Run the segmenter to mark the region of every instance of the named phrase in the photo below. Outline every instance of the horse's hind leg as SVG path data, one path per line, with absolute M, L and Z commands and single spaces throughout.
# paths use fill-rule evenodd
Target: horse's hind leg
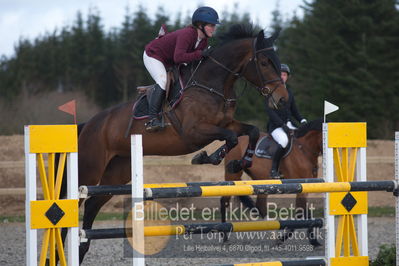
M 108 201 L 110 200 L 112 196 L 94 196 L 96 197 L 91 197 L 85 201 L 84 213 L 83 218 L 83 222 L 82 229 L 86 230 L 92 228 L 92 223 L 93 225 L 94 220 L 102 206 Z M 79 250 L 79 263 L 82 263 L 83 259 L 85 255 L 88 251 L 90 246 L 90 239 L 86 242 L 80 243 Z
M 118 157 L 114 157 L 109 163 L 101 179 L 100 185 L 118 185 L 125 184 L 130 181 L 130 168 L 131 170 L 130 162 L 130 158 Z M 108 196 L 97 196 L 88 198 L 85 202 L 85 205 L 83 219 L 83 229 L 91 229 L 95 218 L 104 204 L 109 201 L 112 197 L 112 195 Z M 89 249 L 90 245 L 90 241 L 80 244 L 79 251 L 80 263 L 82 262 L 85 255 Z

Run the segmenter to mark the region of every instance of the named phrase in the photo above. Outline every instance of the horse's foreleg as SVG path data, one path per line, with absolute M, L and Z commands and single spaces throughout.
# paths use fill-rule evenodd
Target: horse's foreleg
M 221 222 L 224 223 L 227 221 L 226 216 L 228 208 L 230 204 L 231 197 L 229 196 L 223 196 L 220 201 L 221 207 Z M 228 239 L 228 234 L 229 233 L 225 232 L 223 234 L 223 240 L 225 243 Z
M 312 215 L 314 215 L 308 207 L 307 204 L 307 194 L 303 193 L 301 193 L 297 195 L 296 200 L 296 207 L 297 211 L 296 215 L 296 219 L 312 219 L 316 218 Z M 321 228 L 311 227 L 307 229 L 307 234 L 309 241 L 310 244 L 314 246 L 319 246 L 322 244 L 318 241 L 317 236 L 318 236 L 317 231 Z
M 221 222 L 224 223 L 227 221 L 226 218 L 226 212 L 229 206 L 231 198 L 231 196 L 223 196 L 220 201 L 221 205 Z
M 210 155 L 207 155 L 206 151 L 202 151 L 202 152 L 194 156 L 192 160 L 192 164 L 209 164 L 218 165 L 224 158 L 228 152 L 232 149 L 238 144 L 238 140 L 237 135 L 234 131 L 227 129 L 222 128 L 211 125 L 206 125 L 197 129 L 197 134 L 202 137 L 206 136 L 208 139 L 226 141 L 226 144 L 223 145 Z
M 258 195 L 256 201 L 256 207 L 258 211 L 261 218 L 266 218 L 268 214 L 267 203 L 267 199 L 268 195 L 266 194 L 260 194 L 262 195 Z
M 249 142 L 245 153 L 243 158 L 242 159 L 242 166 L 244 169 L 252 166 L 252 158 L 255 152 L 256 145 L 259 138 L 259 130 L 257 127 L 250 125 L 246 124 L 242 124 L 242 135 L 248 135 L 249 137 Z
M 252 166 L 252 158 L 255 152 L 256 143 L 259 138 L 259 130 L 257 127 L 247 124 L 241 123 L 235 120 L 230 127 L 237 132 L 238 136 L 247 135 L 249 136 L 249 141 L 244 155 L 242 159 L 238 160 L 234 160 L 228 163 L 226 167 L 227 171 L 231 173 L 235 173 Z

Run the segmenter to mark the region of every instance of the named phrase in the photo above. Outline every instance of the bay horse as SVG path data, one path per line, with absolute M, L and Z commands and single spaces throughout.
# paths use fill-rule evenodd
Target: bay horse
M 293 131 L 291 151 L 281 160 L 280 167 L 280 171 L 283 175 L 284 179 L 292 179 L 317 178 L 318 172 L 318 156 L 322 154 L 322 118 L 300 126 L 297 130 Z M 268 176 L 271 168 L 272 160 L 255 156 L 253 158 L 252 166 L 234 173 L 229 168 L 228 162 L 239 160 L 244 153 L 248 143 L 248 136 L 240 136 L 238 145 L 226 154 L 225 161 L 226 168 L 225 171 L 225 181 L 236 181 L 241 179 L 244 172 L 254 180 L 270 179 Z M 257 195 L 256 204 L 253 203 L 252 199 L 246 196 L 240 196 L 239 198 L 247 207 L 251 208 L 256 207 L 259 213 L 262 218 L 266 217 L 267 213 L 267 195 Z M 229 207 L 231 196 L 225 196 L 221 198 L 221 216 L 222 222 L 226 222 L 226 210 Z M 301 193 L 296 195 L 296 207 L 304 208 L 301 210 L 306 210 L 307 197 L 308 193 Z M 309 238 L 312 245 L 319 245 L 318 241 L 313 238 Z M 260 132 L 260 139 L 268 135 L 266 132 Z M 310 217 L 300 217 L 306 219 Z M 311 233 L 308 230 L 308 235 Z
M 202 60 L 194 72 L 188 67 L 182 69 L 182 79 L 185 84 L 181 100 L 173 109 L 166 112 L 166 120 L 172 125 L 166 127 L 161 131 L 150 133 L 146 132 L 145 127 L 146 120 L 132 120 L 131 126 L 127 126 L 132 116 L 133 101 L 112 107 L 97 114 L 84 125 L 79 135 L 79 157 L 78 161 L 79 173 L 79 185 L 117 185 L 129 183 L 131 178 L 130 163 L 130 138 L 125 137 L 125 133 L 128 127 L 128 134 L 143 134 L 143 155 L 165 155 L 170 156 L 188 154 L 199 150 L 215 140 L 226 141 L 226 144 L 210 155 L 203 153 L 193 159 L 193 163 L 206 163 L 217 164 L 221 162 L 227 151 L 231 150 L 238 142 L 238 136 L 249 135 L 249 142 L 245 155 L 240 161 L 244 168 L 251 166 L 251 158 L 260 132 L 256 127 L 239 122 L 233 118 L 236 107 L 236 95 L 234 91 L 234 84 L 239 78 L 243 78 L 257 87 L 265 98 L 267 104 L 273 108 L 279 108 L 288 98 L 288 93 L 280 77 L 280 63 L 273 46 L 276 34 L 266 39 L 262 30 L 255 35 L 252 25 L 237 25 L 231 26 L 227 33 L 221 36 L 221 44 L 213 48 L 210 56 Z M 91 229 L 95 218 L 101 208 L 112 196 L 90 197 L 84 202 L 83 229 Z M 89 248 L 90 241 L 80 244 L 79 250 L 81 263 Z

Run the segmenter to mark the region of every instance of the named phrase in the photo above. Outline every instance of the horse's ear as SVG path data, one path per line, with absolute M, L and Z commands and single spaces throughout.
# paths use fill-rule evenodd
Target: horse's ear
M 262 29 L 258 34 L 256 44 L 256 48 L 259 49 L 263 48 L 264 44 L 264 40 L 265 36 L 264 37 L 264 32 Z
M 264 30 L 261 30 L 258 34 L 257 38 L 259 39 L 263 39 L 264 37 Z

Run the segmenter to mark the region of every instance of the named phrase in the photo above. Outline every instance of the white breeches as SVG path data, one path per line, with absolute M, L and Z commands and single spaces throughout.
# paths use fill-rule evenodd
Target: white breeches
M 272 131 L 271 134 L 274 140 L 278 143 L 284 148 L 286 148 L 288 144 L 288 137 L 284 130 L 280 127 Z
M 154 58 L 147 55 L 145 51 L 144 52 L 143 57 L 143 61 L 146 68 L 156 83 L 164 90 L 165 90 L 167 81 L 167 73 L 165 67 L 162 62 Z

